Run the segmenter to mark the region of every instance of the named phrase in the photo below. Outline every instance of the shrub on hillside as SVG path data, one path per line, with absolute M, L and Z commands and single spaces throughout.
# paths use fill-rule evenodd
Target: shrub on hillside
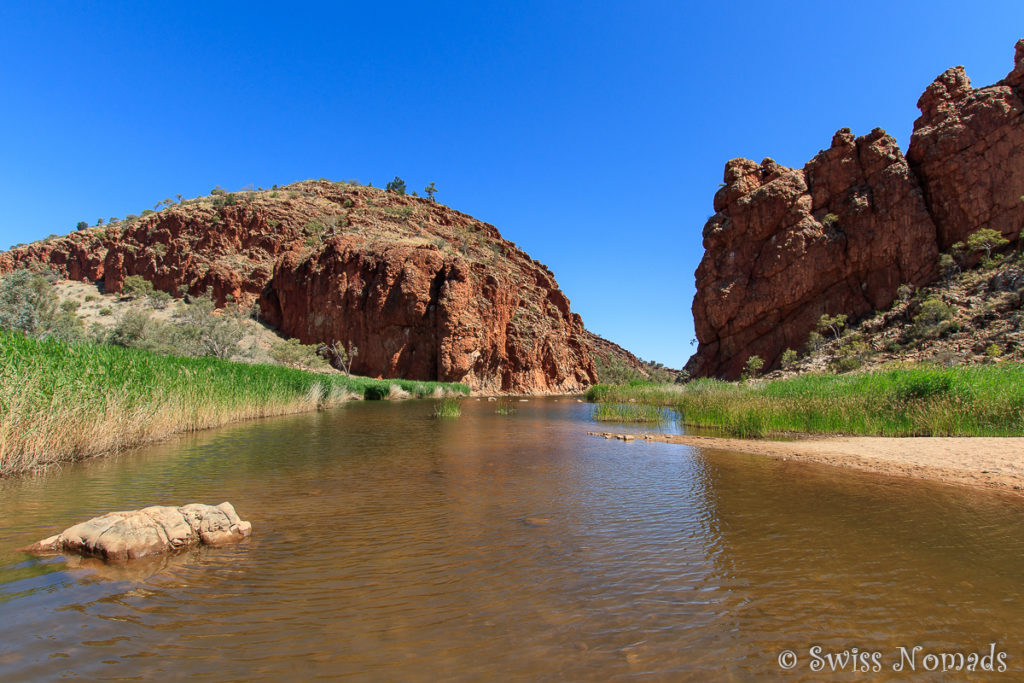
M 914 334 L 919 337 L 926 338 L 936 338 L 944 336 L 959 328 L 952 320 L 955 310 L 951 305 L 947 304 L 936 295 L 932 295 L 922 303 L 918 312 L 914 317 Z
M 84 336 L 83 324 L 73 311 L 59 306 L 57 295 L 50 278 L 46 274 L 24 270 L 18 270 L 0 278 L 0 329 L 17 331 L 29 336 L 41 339 L 54 338 L 66 341 L 76 341 Z
M 153 284 L 141 276 L 137 275 L 133 275 L 125 278 L 121 291 L 122 298 L 135 299 L 148 296 L 154 292 Z
M 280 364 L 292 367 L 319 370 L 326 370 L 329 366 L 327 362 L 317 354 L 317 346 L 302 344 L 298 339 L 292 338 L 287 340 L 282 340 L 274 343 L 270 350 L 270 354 L 274 361 Z

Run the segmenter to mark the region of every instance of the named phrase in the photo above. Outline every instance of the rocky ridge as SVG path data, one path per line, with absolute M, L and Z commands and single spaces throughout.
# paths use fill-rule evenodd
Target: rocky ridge
M 786 168 L 767 158 L 760 163 L 738 158 L 727 162 L 723 187 L 715 194 L 715 214 L 703 228 L 705 254 L 696 274 L 697 293 L 692 306 L 699 349 L 686 366 L 692 375 L 738 378 L 748 357 L 758 355 L 766 361 L 766 368 L 778 367 L 783 350 L 801 348 L 823 314 L 845 313 L 855 319 L 890 306 L 901 285 L 920 286 L 936 280 L 938 255 L 980 228 L 992 228 L 1013 242 L 1019 239 L 1024 217 L 1024 40 L 1017 42 L 1014 68 L 1005 79 L 991 86 L 973 90 L 962 66 L 947 70 L 930 85 L 917 103 L 922 113 L 915 123 L 911 143 L 905 157 L 894 139 L 879 128 L 856 139 L 847 128 L 835 133 L 830 149 L 821 151 L 801 169 Z
M 0 252 L 0 272 L 42 263 L 70 280 L 101 281 L 106 292 L 119 292 L 127 276 L 140 275 L 173 296 L 210 294 L 219 306 L 231 301 L 254 305 L 260 316 L 284 335 L 307 343 L 350 344 L 359 349 L 350 371 L 367 376 L 462 382 L 484 392 L 563 393 L 580 391 L 597 380 L 580 317 L 572 312 L 551 271 L 503 238 L 495 227 L 437 203 L 351 183 L 320 181 L 300 182 L 280 189 L 218 194 L 181 202 L 166 209 Z

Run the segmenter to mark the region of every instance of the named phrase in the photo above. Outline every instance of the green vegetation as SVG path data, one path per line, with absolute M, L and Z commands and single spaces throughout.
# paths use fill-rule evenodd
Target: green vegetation
M 153 293 L 154 289 L 152 283 L 141 276 L 137 275 L 133 275 L 125 278 L 122 286 L 121 293 L 123 298 L 135 299 L 145 297 Z
M 83 325 L 74 312 L 58 305 L 58 298 L 48 275 L 24 270 L 18 270 L 0 279 L 0 329 L 17 331 L 33 337 L 44 338 L 54 338 L 70 341 L 84 337 Z
M 847 314 L 838 314 L 834 316 L 829 316 L 824 313 L 818 321 L 817 326 L 819 332 L 823 332 L 827 330 L 831 331 L 835 339 L 839 338 L 848 320 Z
M 756 377 L 764 366 L 764 360 L 758 355 L 754 354 L 749 357 L 745 363 L 744 368 L 743 378 L 748 379 Z
M 186 358 L 159 355 L 137 349 L 89 343 L 68 343 L 57 339 L 35 340 L 17 332 L 0 331 L 0 475 L 9 475 L 47 464 L 71 461 L 124 448 L 179 432 L 208 428 L 236 420 L 314 409 L 375 392 L 386 397 L 397 387 L 421 397 L 442 391 L 469 393 L 464 385 L 348 377 L 337 374 L 317 374 L 271 365 L 251 365 L 208 358 Z
M 519 411 L 510 400 L 506 399 L 500 400 L 496 409 L 495 413 L 499 415 L 506 416 L 515 414 Z
M 245 333 L 243 322 L 246 313 L 235 307 L 227 307 L 216 313 L 213 300 L 203 297 L 191 297 L 189 305 L 179 307 L 177 314 L 167 322 L 152 319 L 149 312 L 140 308 L 133 308 L 123 313 L 117 323 L 105 333 L 97 336 L 96 340 L 105 343 L 139 348 L 153 352 L 197 357 L 211 356 L 225 360 L 232 358 L 238 353 L 238 345 Z M 156 305 L 162 305 L 158 299 Z
M 393 192 L 400 195 L 406 195 L 406 182 L 396 175 L 393 180 L 387 183 L 386 188 L 387 192 Z
M 621 384 L 633 382 L 668 382 L 672 380 L 672 374 L 661 363 L 639 361 L 644 367 L 644 372 L 611 353 L 606 354 L 595 352 L 593 358 L 599 381 L 603 383 L 616 384 Z
M 440 401 L 435 408 L 434 417 L 439 418 L 457 418 L 461 416 L 461 400 L 455 397 L 449 396 Z
M 429 198 L 431 202 L 434 202 L 434 195 L 436 194 L 437 190 L 435 182 L 431 181 L 424 189 L 425 195 Z
M 314 370 L 326 370 L 329 366 L 326 360 L 317 354 L 317 345 L 304 345 L 297 339 L 293 338 L 286 340 L 281 340 L 275 343 L 270 350 L 270 354 L 274 361 L 285 366 Z
M 594 407 L 593 419 L 600 421 L 627 422 L 663 422 L 666 418 L 663 409 L 659 406 L 640 403 L 601 403 Z
M 1005 239 L 1002 234 L 992 229 L 985 228 L 977 231 L 969 235 L 967 241 L 967 247 L 972 251 L 984 251 L 986 260 L 990 260 L 992 251 L 1009 244 L 1009 240 Z
M 767 382 L 738 384 L 706 379 L 696 380 L 681 387 L 677 385 L 595 386 L 587 394 L 588 400 L 612 405 L 633 399 L 642 404 L 675 408 L 687 425 L 718 427 L 732 435 L 755 437 L 788 432 L 896 436 L 1024 436 L 1024 364 L 1004 363 L 948 368 L 923 365 L 840 375 L 809 374 Z
M 785 370 L 792 370 L 796 365 L 799 359 L 798 354 L 793 348 L 787 348 L 783 353 L 780 360 L 781 366 Z

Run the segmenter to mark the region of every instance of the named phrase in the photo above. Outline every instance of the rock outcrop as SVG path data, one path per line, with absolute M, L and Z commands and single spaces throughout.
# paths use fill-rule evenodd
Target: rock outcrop
M 21 550 L 35 554 L 61 553 L 101 558 L 108 561 L 121 561 L 176 551 L 197 545 L 222 545 L 239 541 L 250 536 L 252 529 L 250 522 L 241 520 L 229 502 L 218 505 L 191 504 L 180 507 L 154 506 L 135 511 L 109 513 L 73 526 L 60 533 Z
M 703 228 L 705 254 L 696 274 L 697 293 L 692 305 L 699 348 L 686 367 L 695 376 L 739 377 L 749 356 L 759 355 L 772 369 L 786 348 L 801 349 L 822 314 L 856 317 L 890 306 L 901 284 L 922 285 L 935 280 L 937 255 L 979 228 L 990 227 L 1016 241 L 1024 224 L 1024 39 L 1017 44 L 1015 66 L 1008 77 L 992 87 L 972 90 L 961 66 L 940 75 L 919 100 L 921 112 L 905 159 L 895 140 L 879 129 L 857 139 L 845 128 L 835 134 L 830 148 L 819 153 L 802 169 L 787 168 L 767 159 L 760 163 L 738 158 L 726 163 L 725 184 L 714 197 L 714 215 Z
M 584 327 L 547 268 L 501 237 L 497 228 L 430 201 L 353 184 L 307 181 L 276 190 L 248 192 L 190 200 L 154 213 L 0 253 L 0 272 L 31 264 L 46 264 L 70 279 L 101 280 L 107 292 L 119 292 L 127 276 L 139 275 L 173 295 L 210 293 L 220 306 L 229 301 L 258 305 L 261 317 L 285 335 L 309 343 L 353 345 L 359 349 L 351 372 L 368 376 L 463 382 L 478 390 L 529 393 L 577 392 L 596 381 L 596 372 L 583 338 Z
M 939 250 L 944 251 L 979 228 L 991 228 L 1011 240 L 1017 238 L 1024 223 L 1024 67 L 1024 39 L 1016 44 L 1015 67 L 1005 79 L 994 85 L 973 90 L 963 66 L 958 66 L 945 71 L 927 88 L 917 103 L 922 114 L 915 122 L 907 157 L 920 182 L 938 231 Z

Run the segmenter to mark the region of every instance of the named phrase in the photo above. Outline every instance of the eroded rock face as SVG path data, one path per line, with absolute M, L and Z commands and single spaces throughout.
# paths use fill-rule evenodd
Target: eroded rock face
M 941 74 L 918 101 L 923 115 L 917 120 L 906 159 L 894 139 L 879 129 L 856 139 L 847 128 L 836 133 L 831 144 L 801 169 L 784 168 L 768 158 L 760 164 L 738 158 L 726 163 L 725 186 L 714 197 L 715 214 L 704 227 L 705 254 L 696 274 L 697 293 L 692 305 L 699 348 L 686 367 L 695 376 L 739 377 L 748 358 L 756 354 L 766 361 L 765 370 L 776 366 L 785 348 L 802 349 L 821 315 L 843 313 L 853 318 L 890 306 L 901 284 L 922 285 L 935 280 L 937 255 L 979 228 L 990 227 L 1015 241 L 1024 223 L 1024 109 L 1024 39 L 1017 44 L 1014 70 L 1001 83 L 973 91 L 961 66 Z
M 73 526 L 58 534 L 21 550 L 35 554 L 64 553 L 120 561 L 177 551 L 197 544 L 220 545 L 239 541 L 251 535 L 252 528 L 249 522 L 241 520 L 230 503 L 225 502 L 217 506 L 191 504 L 180 507 L 154 506 L 135 511 L 110 513 Z
M 726 165 L 725 186 L 715 196 L 715 214 L 704 228 L 705 255 L 697 271 L 697 293 L 693 308 L 699 349 L 686 368 L 696 376 L 738 377 L 749 355 L 759 355 L 770 368 L 786 348 L 800 348 L 822 314 L 860 315 L 889 305 L 901 283 L 919 284 L 932 280 L 937 256 L 935 227 L 925 207 L 923 197 L 895 140 L 879 129 L 856 140 L 847 128 L 835 134 L 831 148 L 820 153 L 802 169 L 786 168 L 768 159 L 760 164 L 744 159 L 734 159 Z
M 194 200 L 136 220 L 82 231 L 0 254 L 0 272 L 38 263 L 47 264 L 71 279 L 102 281 L 107 292 L 119 292 L 127 276 L 140 274 L 158 289 L 177 295 L 210 293 L 220 306 L 229 300 L 259 304 L 262 317 L 286 335 L 308 343 L 351 344 L 360 349 L 351 370 L 367 376 L 463 382 L 478 390 L 526 393 L 578 392 L 596 381 L 596 371 L 583 339 L 584 327 L 547 268 L 503 238 L 495 228 L 442 205 L 366 187 L 309 180 L 276 190 Z
M 992 228 L 1011 240 L 1017 238 L 1024 223 L 1024 167 L 1024 40 L 1017 42 L 1014 68 L 1006 78 L 995 85 L 973 90 L 963 66 L 957 66 L 941 74 L 926 90 L 917 103 L 922 115 L 915 122 L 907 158 L 920 180 L 932 215 L 938 229 L 939 248 L 942 252 L 980 228 Z
M 490 269 L 484 264 L 446 255 L 431 245 L 390 245 L 376 252 L 361 235 L 335 237 L 314 255 L 290 254 L 279 260 L 259 302 L 266 320 L 286 334 L 307 343 L 330 339 L 348 339 L 360 350 L 352 365 L 353 373 L 413 379 L 463 382 L 479 390 L 512 392 L 576 392 L 595 381 L 591 359 L 582 345 L 583 325 L 547 269 L 535 263 L 521 262 L 515 271 Z

